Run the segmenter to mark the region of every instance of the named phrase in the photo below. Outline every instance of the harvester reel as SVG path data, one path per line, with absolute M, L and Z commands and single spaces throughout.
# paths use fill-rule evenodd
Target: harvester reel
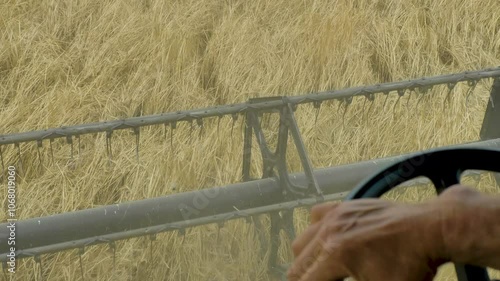
M 362 183 L 347 196 L 345 200 L 352 200 L 362 198 L 377 198 L 399 185 L 407 181 L 421 176 L 429 178 L 434 185 L 438 194 L 453 185 L 460 183 L 460 176 L 466 170 L 478 170 L 494 172 L 500 172 L 500 165 L 497 160 L 500 159 L 500 151 L 483 149 L 466 148 L 464 149 L 437 149 L 415 155 L 407 159 L 393 165 L 383 170 L 374 176 Z M 486 268 L 461 264 L 455 264 L 458 281 L 490 281 Z

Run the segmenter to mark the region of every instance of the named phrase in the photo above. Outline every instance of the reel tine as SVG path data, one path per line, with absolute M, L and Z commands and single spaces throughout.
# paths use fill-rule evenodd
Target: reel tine
M 112 131 L 107 131 L 106 134 L 106 146 L 108 157 L 108 165 L 111 166 L 112 158 Z
M 38 265 L 39 270 L 40 280 L 43 280 L 44 279 L 43 272 L 43 264 L 41 258 L 40 259 L 39 255 L 35 255 L 34 258 L 35 263 L 39 264 Z
M 365 107 L 367 99 L 366 95 L 365 94 L 365 99 L 363 100 L 362 111 L 363 117 L 364 119 Z
M 447 85 L 448 91 L 444 101 L 443 102 L 443 109 L 445 108 L 446 104 L 446 103 L 451 104 L 451 95 L 453 91 L 454 90 L 457 83 L 455 82 L 453 83 L 448 83 Z
M 203 119 L 201 118 L 197 118 L 196 120 L 197 124 L 200 129 L 200 130 L 198 138 L 201 139 L 202 136 L 204 132 L 204 126 Z
M 364 95 L 365 98 L 363 103 L 362 112 L 362 119 L 365 123 L 366 122 L 371 108 L 372 108 L 373 104 L 373 102 L 375 98 L 373 93 L 369 93 Z M 370 103 L 367 110 L 365 112 L 365 106 L 367 101 L 371 102 Z
M 190 123 L 190 131 L 189 140 L 191 144 L 193 141 L 192 135 L 194 128 L 193 124 L 193 120 L 191 118 L 188 122 Z
M 149 234 L 150 248 L 150 261 L 154 260 L 153 259 L 153 243 L 156 239 L 156 235 L 155 234 L 151 234 L 150 236 Z
M 346 100 L 346 104 L 349 105 L 351 105 L 353 100 L 353 97 L 351 96 L 349 97 L 348 97 L 344 100 Z
M 217 132 L 219 136 L 220 134 L 220 124 L 222 117 L 222 115 L 219 115 L 218 117 L 217 128 Z
M 348 110 L 349 106 L 352 102 L 353 98 L 351 97 L 347 98 L 344 98 L 343 100 L 345 105 L 344 109 L 343 118 L 342 117 L 343 121 L 343 126 L 345 126 L 345 120 L 346 114 Z
M 43 144 L 42 145 L 42 140 L 37 140 L 37 152 L 39 160 L 39 163 L 41 167 L 43 164 L 41 154 L 40 148 L 42 148 Z
M 234 126 L 236 122 L 238 119 L 238 115 L 233 113 L 232 116 L 232 124 L 231 133 L 231 137 L 233 137 Z
M 3 180 L 4 176 L 5 171 L 6 173 L 5 165 L 3 157 L 3 152 L 1 144 L 0 146 L 0 159 L 2 167 L 2 171 L 1 173 L 0 180 Z
M 432 86 L 421 86 L 423 87 L 419 87 L 418 89 L 420 97 L 419 97 L 417 102 L 416 107 L 417 108 L 424 97 L 432 88 Z
M 51 159 L 53 165 L 55 161 L 54 159 L 53 146 L 53 140 L 51 137 L 49 140 L 50 151 L 51 153 Z
M 404 97 L 405 92 L 405 89 L 399 89 L 398 91 L 397 89 L 398 97 L 398 98 L 395 103 L 393 107 L 393 115 L 395 114 L 395 110 L 397 105 L 398 105 L 400 100 L 403 95 Z
M 70 136 L 69 134 L 66 138 L 67 143 L 71 145 L 70 150 L 70 158 L 73 159 L 74 157 L 74 153 L 73 142 L 71 134 Z
M 134 127 L 133 130 L 135 136 L 136 146 L 136 159 L 139 164 L 139 149 L 140 133 L 140 127 Z
M 173 133 L 177 126 L 177 124 L 174 120 L 174 122 L 170 123 L 170 138 L 171 150 L 173 150 Z
M 81 140 L 80 135 L 76 135 L 76 137 L 78 140 L 78 154 L 80 158 L 81 152 Z
M 416 92 L 414 90 L 414 88 L 410 88 L 409 91 L 410 89 L 406 105 L 406 107 L 409 107 L 409 103 L 412 97 L 412 93 Z
M 389 97 L 389 93 L 391 92 L 384 92 L 383 94 L 385 95 L 385 99 L 383 105 L 383 106 L 384 111 Z
M 246 114 L 242 114 L 242 118 L 240 120 L 240 132 L 243 133 L 244 133 L 246 121 L 245 122 L 246 118 Z
M 316 126 L 317 122 L 319 115 L 321 107 L 321 104 L 323 104 L 319 101 L 315 101 L 313 102 L 313 106 L 316 110 L 315 117 L 315 124 Z
M 114 241 L 110 241 L 109 244 L 110 250 L 112 251 L 113 255 L 113 276 L 116 272 L 116 245 Z
M 83 253 L 84 255 L 85 249 L 83 248 L 84 247 L 80 248 L 78 253 L 79 255 L 79 263 L 81 275 L 82 280 L 85 280 L 84 275 L 83 265 L 82 258 Z
M 468 79 L 467 84 L 469 87 L 466 97 L 466 103 L 467 109 L 469 104 L 469 99 L 471 95 L 474 91 L 477 85 L 477 80 L 469 80 Z
M 366 117 L 368 121 L 368 116 L 373 106 L 375 99 L 375 94 L 371 93 L 367 95 L 366 98 L 370 103 L 370 104 L 366 113 Z
M 172 122 L 170 125 L 171 126 L 170 131 L 170 139 L 171 151 L 173 148 L 173 129 L 174 131 L 173 126 L 174 126 Z
M 395 113 L 396 109 L 396 105 L 397 106 L 399 102 L 401 97 L 399 95 L 393 107 L 393 111 L 392 109 L 393 113 L 393 115 L 397 114 Z
M 17 147 L 18 153 L 18 162 L 20 167 L 20 171 L 23 173 L 24 172 L 23 167 L 23 165 L 21 153 L 20 144 L 18 143 L 14 143 L 15 147 Z

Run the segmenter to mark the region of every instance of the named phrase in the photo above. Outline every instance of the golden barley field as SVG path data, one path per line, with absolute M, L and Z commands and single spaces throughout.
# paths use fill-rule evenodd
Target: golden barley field
M 252 97 L 293 95 L 500 66 L 500 2 L 496 0 L 218 0 L 100 0 L 0 0 L 0 134 L 5 134 L 240 102 Z M 14 145 L 2 147 L 5 165 L 15 165 L 20 172 L 18 187 L 18 220 L 234 183 L 241 180 L 243 134 L 241 118 L 234 123 L 226 116 L 217 131 L 217 118 L 205 120 L 203 129 L 180 122 L 170 141 L 170 131 L 164 136 L 163 126 L 146 127 L 141 130 L 138 162 L 135 153 L 135 136 L 127 130 L 113 132 L 111 160 L 106 152 L 106 134 L 81 136 L 81 148 L 71 159 L 70 146 L 62 139 L 43 143 L 39 157 L 36 143 L 21 143 L 21 163 Z M 373 103 L 365 102 L 364 98 L 355 98 L 345 114 L 338 101 L 324 103 L 315 122 L 316 110 L 310 105 L 298 106 L 297 119 L 313 165 L 318 168 L 349 163 L 478 139 L 492 79 L 482 80 L 467 99 L 468 85 L 459 83 L 453 92 L 450 102 L 445 104 L 447 86 L 435 87 L 428 95 L 406 94 L 400 101 L 393 92 L 385 105 L 383 96 L 377 96 Z M 159 234 L 151 246 L 148 236 L 117 242 L 115 265 L 112 253 L 107 245 L 88 247 L 82 257 L 83 277 L 77 250 L 42 256 L 42 267 L 31 259 L 21 261 L 17 272 L 9 280 L 41 280 L 40 269 L 45 280 L 239 280 L 243 281 L 272 280 L 266 272 L 267 259 L 259 255 L 260 245 L 251 225 L 236 219 L 219 230 L 215 224 L 185 230 L 185 236 L 169 233 Z M 402 199 L 413 202 L 429 198 L 432 193 L 409 188 Z M 301 232 L 307 225 L 307 211 L 299 210 L 295 217 L 297 231 Z M 276 117 L 264 126 L 271 141 L 276 139 Z M 301 170 L 297 155 L 290 148 L 289 165 L 291 171 Z M 455 280 L 450 266 L 442 269 L 437 280 Z M 499 189 L 486 177 L 479 186 L 493 194 Z M 291 250 L 284 246 L 278 254 L 284 263 L 291 260 Z M 262 168 L 262 161 L 254 161 L 252 168 L 254 175 Z M 5 222 L 6 216 L 3 211 L 0 217 Z M 263 217 L 265 227 L 269 220 Z

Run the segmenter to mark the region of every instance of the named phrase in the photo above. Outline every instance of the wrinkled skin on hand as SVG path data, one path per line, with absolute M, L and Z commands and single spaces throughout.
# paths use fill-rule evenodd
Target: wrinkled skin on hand
M 331 281 L 351 277 L 359 281 L 376 281 L 380 280 L 391 281 L 421 281 L 432 280 L 436 273 L 438 267 L 446 261 L 443 246 L 443 238 L 439 222 L 443 214 L 437 204 L 424 203 L 411 205 L 392 202 L 380 199 L 360 199 L 337 204 L 327 203 L 315 206 L 311 212 L 311 225 L 294 242 L 292 246 L 295 258 L 294 262 L 288 272 L 288 281 Z

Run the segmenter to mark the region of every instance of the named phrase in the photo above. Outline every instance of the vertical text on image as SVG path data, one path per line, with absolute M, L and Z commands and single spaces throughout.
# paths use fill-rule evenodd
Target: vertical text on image
M 8 271 L 11 273 L 15 273 L 16 267 L 16 247 L 15 249 L 16 241 L 16 213 L 17 209 L 16 200 L 16 170 L 14 166 L 8 166 L 7 197 L 7 223 L 8 221 L 7 227 L 9 230 L 9 236 L 7 240 L 9 246 L 9 251 L 7 255 L 7 259 Z

